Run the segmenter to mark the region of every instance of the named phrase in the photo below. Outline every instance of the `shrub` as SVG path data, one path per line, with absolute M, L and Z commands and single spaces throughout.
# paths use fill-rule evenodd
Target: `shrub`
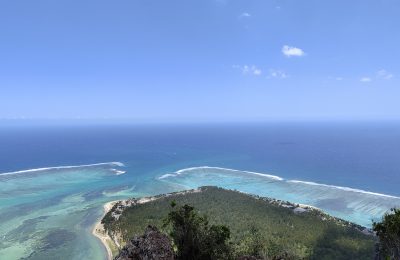
M 383 216 L 382 221 L 378 223 L 376 222 L 373 223 L 373 229 L 376 233 L 379 238 L 379 253 L 381 258 L 388 259 L 400 259 L 400 209 L 392 209 L 391 211 Z

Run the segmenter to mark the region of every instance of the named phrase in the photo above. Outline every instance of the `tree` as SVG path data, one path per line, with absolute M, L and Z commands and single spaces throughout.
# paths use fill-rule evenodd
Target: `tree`
M 172 209 L 168 215 L 164 222 L 164 226 L 171 226 L 170 236 L 171 236 L 177 249 L 177 259 L 191 259 L 195 260 L 200 259 L 204 260 L 211 259 L 231 259 L 231 250 L 228 242 L 230 238 L 230 231 L 228 227 L 221 225 L 209 225 L 207 217 L 199 216 L 192 206 L 186 205 L 179 207 L 175 207 L 176 203 L 171 203 Z
M 396 209 L 392 208 L 390 212 L 385 214 L 382 219 L 382 221 L 378 223 L 376 222 L 373 223 L 373 229 L 376 233 L 379 238 L 379 253 L 381 258 L 388 259 L 400 259 L 400 209 Z

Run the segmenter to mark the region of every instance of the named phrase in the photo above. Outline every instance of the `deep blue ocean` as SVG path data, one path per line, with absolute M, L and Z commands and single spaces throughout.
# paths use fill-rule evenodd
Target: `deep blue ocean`
M 288 178 L 356 188 L 388 194 L 400 196 L 400 122 L 350 122 L 338 123 L 325 123 L 218 124 L 208 125 L 160 125 L 154 124 L 146 125 L 38 126 L 9 126 L 0 128 L 0 173 L 34 168 L 67 165 L 76 165 L 115 161 L 123 162 L 127 167 L 127 173 L 140 177 L 150 176 L 168 170 L 178 170 L 182 168 L 207 165 L 260 172 L 267 172 Z
M 360 218 L 368 211 L 373 218 L 384 211 L 374 211 L 374 205 L 381 210 L 397 203 L 400 190 L 400 122 L 379 121 L 375 122 L 328 122 L 184 124 L 61 124 L 53 125 L 27 124 L 0 124 L 0 173 L 5 173 L 47 167 L 87 165 L 108 162 L 119 162 L 126 165 L 117 169 L 127 172 L 121 175 L 109 174 L 110 169 L 101 166 L 56 170 L 46 170 L 41 172 L 4 175 L 0 182 L 0 219 L 4 225 L 0 227 L 0 254 L 11 259 L 25 257 L 32 259 L 49 259 L 66 254 L 65 248 L 69 248 L 69 259 L 96 258 L 105 252 L 96 239 L 90 237 L 90 228 L 101 213 L 101 205 L 108 201 L 127 197 L 149 195 L 209 184 L 270 196 L 279 196 L 299 203 L 314 204 L 330 213 L 367 226 L 369 219 Z M 309 185 L 314 192 L 311 196 L 304 183 L 299 186 L 296 181 L 309 182 L 356 189 L 389 195 L 394 197 L 361 197 L 364 193 L 355 193 L 354 200 L 362 201 L 369 200 L 367 209 L 364 204 L 351 205 L 353 191 L 344 194 L 335 201 L 335 192 L 339 192 L 328 187 Z M 297 180 L 293 182 L 262 185 L 262 181 L 240 173 L 222 171 L 218 168 L 231 169 L 276 175 L 285 180 Z M 166 178 L 160 177 L 183 169 L 202 166 L 220 167 L 202 169 Z M 312 202 L 308 197 L 331 192 L 331 197 Z M 44 247 L 37 246 L 38 242 L 44 244 L 55 237 L 61 243 Z M 76 205 L 82 205 L 80 209 L 65 206 L 61 209 L 56 205 Z M 84 255 L 77 244 L 90 249 Z M 67 231 L 69 226 L 75 226 L 74 232 Z M 87 234 L 86 241 L 82 241 L 82 234 Z M 65 223 L 66 215 L 72 223 Z M 14 246 L 17 240 L 20 247 Z M 343 199 L 349 200 L 343 205 Z

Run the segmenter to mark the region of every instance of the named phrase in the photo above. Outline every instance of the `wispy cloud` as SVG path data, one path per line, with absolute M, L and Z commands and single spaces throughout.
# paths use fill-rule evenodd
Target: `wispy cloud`
M 394 77 L 394 75 L 383 69 L 382 69 L 378 71 L 377 74 L 377 78 L 382 79 L 388 80 Z
M 282 52 L 285 56 L 289 57 L 294 56 L 298 56 L 298 57 L 306 55 L 305 54 L 305 52 L 301 49 L 296 47 L 285 45 L 282 48 Z
M 246 12 L 245 12 L 241 14 L 240 13 L 239 18 L 247 18 L 251 17 L 251 14 L 250 14 Z
M 370 82 L 374 80 L 372 79 L 379 80 L 389 80 L 393 78 L 394 76 L 393 74 L 389 72 L 384 69 L 380 69 L 382 70 L 377 71 L 375 75 L 375 77 L 365 76 L 360 79 L 361 82 Z
M 345 78 L 341 77 L 336 77 L 335 80 L 340 81 L 341 81 Z
M 288 75 L 283 71 L 282 70 L 270 69 L 269 72 L 269 74 L 267 78 L 276 78 L 283 79 L 288 77 Z
M 250 75 L 258 76 L 262 74 L 262 70 L 258 68 L 254 65 L 242 65 L 244 66 L 238 65 L 235 65 L 231 66 L 235 69 L 238 69 L 243 73 L 241 74 Z
M 363 77 L 359 80 L 362 82 L 367 83 L 365 82 L 370 82 L 373 80 L 369 77 Z

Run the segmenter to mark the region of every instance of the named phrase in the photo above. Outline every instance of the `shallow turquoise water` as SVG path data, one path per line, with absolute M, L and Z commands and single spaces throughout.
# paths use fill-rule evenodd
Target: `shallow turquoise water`
M 400 206 L 400 198 L 352 189 L 283 179 L 272 175 L 212 167 L 199 167 L 184 169 L 155 176 L 153 180 L 130 186 L 114 186 L 123 175 L 116 175 L 124 171 L 124 166 L 119 163 L 106 163 L 100 165 L 50 169 L 28 172 L 0 175 L 0 201 L 2 206 L 0 210 L 0 231 L 1 236 L 0 251 L 1 259 L 17 259 L 25 257 L 32 259 L 103 259 L 105 251 L 91 232 L 94 221 L 101 216 L 102 204 L 108 201 L 130 197 L 136 197 L 193 188 L 205 185 L 213 185 L 288 201 L 316 206 L 333 215 L 369 227 L 372 219 L 377 219 L 391 207 Z
M 105 250 L 98 240 L 91 234 L 93 225 L 103 214 L 103 209 L 102 205 L 106 202 L 126 198 L 153 195 L 163 192 L 170 192 L 178 189 L 177 185 L 165 183 L 155 180 L 141 180 L 140 184 L 134 185 L 134 178 L 127 182 L 124 178 L 125 168 L 122 163 L 113 162 L 90 165 L 46 168 L 0 174 L 0 259 L 19 259 L 23 258 L 36 259 L 105 259 Z
M 26 256 L 32 259 L 82 259 L 86 257 L 90 259 L 103 259 L 104 251 L 97 241 L 90 236 L 89 230 L 95 217 L 99 217 L 101 213 L 98 209 L 100 205 L 106 198 L 101 199 L 98 195 L 91 198 L 92 194 L 101 192 L 104 180 L 118 178 L 112 170 L 115 165 L 107 164 L 107 165 L 88 167 L 81 167 L 69 169 L 51 169 L 33 172 L 25 172 L 0 176 L 0 235 L 0 253 L 1 259 L 18 259 Z

